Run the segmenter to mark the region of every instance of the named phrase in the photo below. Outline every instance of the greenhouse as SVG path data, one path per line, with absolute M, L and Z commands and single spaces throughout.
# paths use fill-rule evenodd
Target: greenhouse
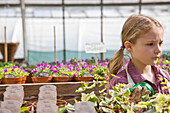
M 170 0 L 0 0 L 0 62 L 0 113 L 91 113 L 166 113 L 170 112 L 170 34 Z

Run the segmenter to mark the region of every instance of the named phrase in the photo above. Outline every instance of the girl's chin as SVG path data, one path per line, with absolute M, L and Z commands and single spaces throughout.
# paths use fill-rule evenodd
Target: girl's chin
M 153 62 L 153 65 L 156 65 L 158 60 L 157 60 Z

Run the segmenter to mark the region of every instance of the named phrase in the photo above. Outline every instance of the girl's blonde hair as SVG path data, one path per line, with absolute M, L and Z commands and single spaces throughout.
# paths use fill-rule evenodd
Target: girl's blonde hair
M 124 43 L 127 41 L 132 42 L 130 43 L 135 44 L 136 40 L 138 39 L 141 34 L 145 34 L 146 33 L 154 27 L 158 27 L 163 29 L 162 25 L 155 19 L 151 17 L 144 15 L 133 15 L 129 17 L 124 24 L 122 30 L 121 34 L 122 46 L 124 46 Z M 115 74 L 115 76 L 123 65 L 123 58 L 124 56 L 123 52 L 124 48 L 120 48 L 115 54 L 113 58 L 112 57 L 108 64 L 108 68 L 111 74 Z

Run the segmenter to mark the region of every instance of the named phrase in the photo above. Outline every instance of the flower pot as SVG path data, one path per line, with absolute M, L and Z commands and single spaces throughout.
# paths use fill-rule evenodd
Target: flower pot
M 52 79 L 56 82 L 68 82 L 72 81 L 73 77 L 52 77 L 55 79 Z
M 32 77 L 33 84 L 34 83 L 50 83 L 51 82 L 53 77 L 51 76 L 49 77 Z
M 22 84 L 22 82 L 23 78 L 21 77 L 17 77 L 19 78 L 2 78 L 2 83 L 5 84 Z
M 7 43 L 8 57 L 8 61 L 14 61 L 14 57 L 18 47 L 19 43 Z M 0 43 L 0 50 L 2 54 L 3 58 L 3 61 L 5 61 L 5 57 L 4 46 L 5 44 L 4 43 Z
M 94 77 L 74 77 L 74 80 L 77 81 L 90 81 L 94 80 Z
M 60 109 L 60 107 L 65 107 L 67 104 L 68 103 L 64 100 L 57 99 L 57 105 Z
M 1 78 L 0 80 L 0 84 L 1 84 L 2 80 Z
M 23 78 L 22 76 L 22 84 L 25 84 L 27 77 L 28 76 L 24 76 Z
M 26 83 L 33 83 L 32 78 L 32 73 L 30 73 L 28 77 L 27 75 Z

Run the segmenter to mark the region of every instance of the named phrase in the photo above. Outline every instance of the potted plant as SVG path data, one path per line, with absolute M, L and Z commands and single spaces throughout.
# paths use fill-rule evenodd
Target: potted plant
M 83 61 L 79 61 L 79 59 L 76 64 L 77 67 L 76 68 L 77 72 L 74 76 L 74 80 L 77 81 L 90 81 L 94 80 L 94 76 L 90 73 L 94 70 L 90 70 L 94 67 L 90 67 L 91 65 L 90 66 L 86 63 L 88 62 Z
M 29 73 L 29 76 L 27 76 L 26 83 L 32 83 L 32 77 L 31 79 L 32 75 L 31 71 L 37 66 L 27 63 L 29 62 L 23 62 L 21 65 L 25 70 L 26 71 Z
M 58 72 L 58 69 L 55 67 L 50 65 L 50 64 L 42 62 L 43 63 L 39 64 L 31 71 L 32 75 L 32 81 L 35 83 L 48 83 L 52 81 L 53 75 L 54 74 Z
M 20 84 L 24 83 L 26 75 L 27 77 L 29 73 L 25 71 L 22 67 L 20 67 L 13 65 L 15 66 L 9 67 L 3 67 L 1 74 L 2 78 L 2 83 L 5 84 Z
M 57 82 L 67 82 L 72 81 L 74 73 L 76 73 L 76 72 L 73 68 L 73 66 L 68 65 L 64 65 L 62 62 L 59 66 L 58 64 L 58 72 L 54 74 L 54 81 Z

